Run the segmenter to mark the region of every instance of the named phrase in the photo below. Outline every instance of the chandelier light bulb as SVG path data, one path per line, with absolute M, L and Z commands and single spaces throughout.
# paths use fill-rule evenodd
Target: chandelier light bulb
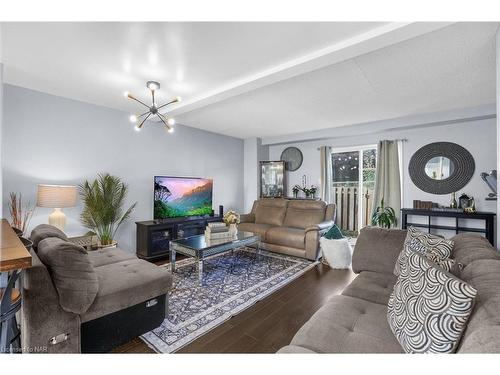
M 168 129 L 169 134 L 170 133 L 173 133 L 174 131 L 174 127 L 173 129 L 172 127 Z
M 131 115 L 129 118 L 130 122 L 134 123 L 137 122 L 137 116 L 135 115 Z
M 124 97 L 127 98 L 128 98 L 129 94 L 130 94 L 129 91 L 125 91 L 123 94 Z
M 176 122 L 175 119 L 171 118 L 167 120 L 167 123 L 172 126 L 175 125 Z
M 181 102 L 182 100 L 182 98 L 180 96 L 176 96 L 175 98 L 177 102 Z
M 141 130 L 142 129 L 138 127 L 140 126 L 136 125 L 135 124 L 134 129 L 136 132 L 140 132 Z

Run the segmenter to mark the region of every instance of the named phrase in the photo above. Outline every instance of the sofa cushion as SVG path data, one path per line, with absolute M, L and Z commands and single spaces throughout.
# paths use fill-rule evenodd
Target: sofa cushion
M 86 322 L 140 303 L 167 293 L 172 283 L 172 279 L 170 273 L 166 268 L 160 267 L 143 260 L 137 259 L 130 259 L 121 262 L 105 265 L 95 268 L 99 283 L 99 291 L 93 303 L 87 311 L 81 315 L 81 321 Z
M 280 349 L 277 353 L 282 354 L 315 354 L 315 352 L 311 350 L 298 346 L 293 345 L 289 345 Z
M 241 223 L 239 224 L 238 225 L 238 230 L 241 231 L 249 232 L 254 233 L 260 235 L 262 241 L 266 241 L 266 233 L 268 229 L 272 227 L 271 225 L 267 224 L 245 223 Z
M 482 259 L 471 262 L 462 272 L 462 278 L 476 288 L 478 292 L 474 310 L 463 337 L 458 352 L 462 353 L 500 353 L 500 260 Z
M 402 349 L 389 328 L 387 321 L 387 310 L 386 306 L 347 296 L 334 296 L 323 306 L 301 327 L 292 340 L 290 345 L 297 346 L 319 353 L 401 353 Z
M 500 260 L 500 255 L 487 239 L 478 235 L 467 233 L 459 234 L 450 239 L 454 241 L 454 246 L 452 256 L 457 262 L 465 266 L 476 260 L 483 259 L 491 259 Z
M 266 242 L 267 242 L 283 246 L 286 246 L 299 249 L 305 249 L 305 232 L 303 229 L 284 227 L 272 227 L 267 231 L 266 236 Z
M 395 275 L 391 274 L 367 271 L 363 271 L 355 278 L 351 284 L 346 287 L 342 294 L 343 295 L 349 296 L 380 304 L 387 305 L 390 296 L 393 290 L 394 285 L 397 279 Z
M 138 259 L 135 255 L 117 248 L 104 248 L 106 249 L 101 249 L 93 251 L 88 252 L 88 255 L 94 267 L 98 267 L 109 264 L 131 259 Z
M 326 203 L 323 201 L 292 201 L 289 202 L 284 221 L 283 226 L 304 229 L 310 226 L 318 224 L 325 220 Z
M 451 353 L 455 351 L 473 308 L 475 298 L 477 291 L 470 285 L 440 268 L 432 262 L 423 254 L 409 250 L 405 255 L 406 265 L 401 268 L 401 273 L 395 285 L 389 300 L 387 317 L 391 329 L 406 353 Z
M 255 223 L 260 224 L 266 224 L 276 226 L 281 226 L 285 217 L 288 201 L 283 199 L 262 199 L 258 201 L 257 200 L 254 215 L 255 213 Z
M 77 314 L 85 313 L 94 301 L 99 289 L 99 283 L 92 264 L 86 251 L 80 246 L 55 237 L 51 237 L 40 241 L 38 245 L 38 255 L 41 261 L 48 269 L 59 297 L 59 303 L 63 310 Z
M 386 273 L 393 273 L 396 260 L 402 249 L 407 234 L 407 230 L 386 229 L 375 227 L 366 227 L 361 230 L 356 242 L 353 253 L 352 264 L 353 271 L 357 273 L 364 271 L 370 271 Z
M 50 238 L 52 237 L 59 238 L 65 241 L 68 241 L 68 239 L 64 232 L 54 226 L 47 224 L 40 224 L 33 229 L 31 233 L 30 238 L 33 243 L 33 247 L 36 249 L 38 246 L 39 242 L 46 238 Z
M 454 243 L 452 240 L 447 240 L 439 236 L 423 232 L 411 226 L 408 230 L 406 238 L 404 243 L 404 247 L 400 253 L 394 267 L 394 273 L 397 277 L 401 273 L 401 269 L 406 263 L 406 255 L 408 249 L 423 254 L 431 261 L 438 264 L 447 271 L 450 271 L 453 264 L 446 261 L 452 254 Z

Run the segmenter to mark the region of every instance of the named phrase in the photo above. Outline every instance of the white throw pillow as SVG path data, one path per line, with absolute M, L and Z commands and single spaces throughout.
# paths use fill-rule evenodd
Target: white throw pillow
M 321 236 L 320 241 L 320 245 L 323 256 L 323 262 L 330 266 L 331 268 L 336 269 L 347 269 L 350 267 L 352 258 L 352 249 L 349 243 L 347 238 L 337 239 L 327 239 Z

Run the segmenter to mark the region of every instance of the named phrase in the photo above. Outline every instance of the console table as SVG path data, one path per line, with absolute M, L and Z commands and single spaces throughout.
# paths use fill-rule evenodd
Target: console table
M 137 234 L 136 242 L 137 254 L 139 258 L 151 261 L 169 257 L 170 249 L 169 241 L 196 235 L 203 234 L 208 222 L 218 222 L 222 221 L 222 217 L 218 216 L 207 216 L 205 217 L 195 217 L 173 218 L 167 219 L 142 221 L 136 222 Z
M 402 229 L 406 229 L 410 226 L 426 228 L 430 234 L 431 229 L 448 230 L 453 231 L 457 234 L 461 232 L 468 232 L 483 233 L 490 243 L 494 246 L 494 219 L 496 215 L 495 213 L 487 212 L 479 212 L 471 213 L 435 210 L 413 209 L 403 208 L 401 211 L 401 219 Z M 481 220 L 485 222 L 484 228 L 471 228 L 460 225 L 460 220 L 466 220 L 464 219 Z M 455 225 L 437 225 L 432 223 L 432 218 L 434 217 L 455 218 Z M 408 216 L 425 216 L 429 218 L 427 224 L 423 224 L 408 222 Z
M 21 308 L 22 291 L 22 287 L 16 288 L 16 282 L 19 278 L 22 270 L 31 267 L 32 258 L 30 253 L 21 240 L 5 219 L 2 219 L 0 225 L 0 352 L 3 353 L 13 350 L 17 351 L 21 350 L 20 333 L 17 327 L 17 323 L 15 315 Z

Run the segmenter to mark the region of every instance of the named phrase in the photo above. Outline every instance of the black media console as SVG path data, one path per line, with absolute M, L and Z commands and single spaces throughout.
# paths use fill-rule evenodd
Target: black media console
M 220 216 L 190 217 L 143 221 L 136 222 L 137 234 L 136 242 L 137 256 L 142 259 L 152 261 L 164 258 L 168 258 L 169 254 L 169 241 L 195 235 L 203 234 L 208 222 L 219 222 L 223 220 Z

